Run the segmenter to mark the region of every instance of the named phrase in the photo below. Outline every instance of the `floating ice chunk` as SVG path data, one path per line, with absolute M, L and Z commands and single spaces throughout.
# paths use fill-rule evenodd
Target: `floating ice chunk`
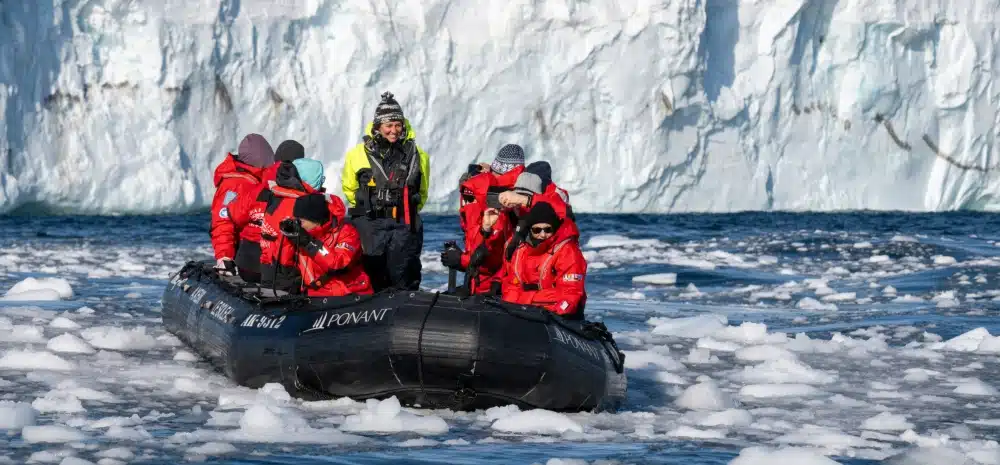
M 0 400 L 0 430 L 15 430 L 34 425 L 36 420 L 36 413 L 32 406 L 23 402 L 16 402 Z
M 957 261 L 954 257 L 941 255 L 936 255 L 932 257 L 932 259 L 934 264 L 939 265 L 952 265 L 957 263 Z
M 591 237 L 586 243 L 585 248 L 592 249 L 596 248 L 623 247 L 627 248 L 632 247 L 664 247 L 667 245 L 656 239 L 634 239 L 620 235 L 608 234 L 606 235 L 596 235 Z
M 381 401 L 370 399 L 366 401 L 366 409 L 355 415 L 348 416 L 341 427 L 342 431 L 357 432 L 369 432 L 392 433 L 407 431 L 428 435 L 442 434 L 447 432 L 449 428 L 445 421 L 440 417 L 428 415 L 423 417 L 403 410 L 397 398 L 394 396 Z
M 710 337 L 704 337 L 697 340 L 696 347 L 715 351 L 726 352 L 734 352 L 740 349 L 740 345 L 734 342 L 720 341 Z
M 41 426 L 25 426 L 22 430 L 21 434 L 24 441 L 28 443 L 60 443 L 80 441 L 86 437 L 83 433 L 76 429 L 68 427 L 55 425 L 43 425 Z
M 806 384 L 753 384 L 744 386 L 740 389 L 739 393 L 740 397 L 759 398 L 802 397 L 813 396 L 823 393 L 814 387 Z
M 863 242 L 857 242 L 853 244 L 853 248 L 856 249 L 869 249 L 873 248 L 873 246 L 871 242 L 865 241 L 861 241 Z
M 867 430 L 884 431 L 903 431 L 914 428 L 914 424 L 909 422 L 905 415 L 899 415 L 888 412 L 882 412 L 875 416 L 867 419 L 862 424 L 862 428 Z
M 392 445 L 399 447 L 428 447 L 435 446 L 440 444 L 442 442 L 426 438 L 415 438 L 396 443 Z
M 689 353 L 686 359 L 687 363 L 694 364 L 708 364 L 717 363 L 721 360 L 716 356 L 712 355 L 710 350 L 702 348 L 693 347 L 689 349 Z
M 910 295 L 911 294 L 907 294 L 901 297 L 897 297 L 891 302 L 898 303 L 922 303 L 926 301 L 922 297 Z
M 32 403 L 32 407 L 36 410 L 42 413 L 54 412 L 65 413 L 73 413 L 84 412 L 85 410 L 79 398 L 71 393 L 63 391 L 53 390 L 48 392 L 42 397 L 35 399 Z
M 877 264 L 882 264 L 889 263 L 893 260 L 887 255 L 872 255 L 866 260 L 870 263 Z
M 636 276 L 632 278 L 632 283 L 659 285 L 673 285 L 676 283 L 677 275 L 676 273 L 660 273 L 654 274 Z
M 977 465 L 977 463 L 962 453 L 953 449 L 942 447 L 920 447 L 911 449 L 886 459 L 883 463 L 886 465 Z
M 621 291 L 617 291 L 608 296 L 612 299 L 633 300 L 643 300 L 648 297 L 643 293 L 638 291 L 627 292 Z
M 533 434 L 543 434 L 547 435 L 556 434 L 560 435 L 568 431 L 579 433 L 583 433 L 583 426 L 563 414 L 541 409 L 535 409 L 519 412 L 497 420 L 490 426 L 493 430 L 510 433 Z
M 711 430 L 704 430 L 693 428 L 689 426 L 681 425 L 666 433 L 670 437 L 701 439 L 720 439 L 725 438 L 726 434 L 725 431 Z
M 769 360 L 756 366 L 746 367 L 740 375 L 741 379 L 747 382 L 757 384 L 829 384 L 835 381 L 837 377 L 828 373 L 814 369 L 795 359 L 783 359 Z
M 56 300 L 69 299 L 73 297 L 73 291 L 68 281 L 60 278 L 33 278 L 29 277 L 17 283 L 5 293 L 4 297 L 0 297 L 0 300 L 11 301 L 52 301 Z
M 152 435 L 141 426 L 128 427 L 116 426 L 111 426 L 105 434 L 106 438 L 122 441 L 144 441 L 152 438 Z
M 516 405 L 508 405 L 502 406 L 492 407 L 486 410 L 483 415 L 481 415 L 477 418 L 481 421 L 492 422 L 499 419 L 508 417 L 521 411 Z
M 838 307 L 836 304 L 830 303 L 825 304 L 811 297 L 805 297 L 797 302 L 796 307 L 801 310 L 820 311 L 837 311 Z
M 60 329 L 67 329 L 69 330 L 78 329 L 82 326 L 70 319 L 62 316 L 58 316 L 52 320 L 49 324 L 50 327 Z
M 903 381 L 914 383 L 926 382 L 932 377 L 941 376 L 942 373 L 932 370 L 921 368 L 911 368 L 905 370 L 906 375 L 903 377 Z
M 857 296 L 857 292 L 844 292 L 842 293 L 837 293 L 823 296 L 821 301 L 828 302 L 842 302 L 856 300 Z
M 901 235 L 895 235 L 889 240 L 892 242 L 905 242 L 914 243 L 919 242 L 917 239 L 911 236 Z
M 115 416 L 104 417 L 94 421 L 88 425 L 87 429 L 96 429 L 109 428 L 115 426 L 120 427 L 138 425 L 143 421 L 137 414 L 133 414 L 131 417 Z
M 825 296 L 835 294 L 836 291 L 829 287 L 823 286 L 824 287 L 819 287 L 814 290 L 815 295 L 818 296 Z
M 710 412 L 698 411 L 693 411 L 684 415 L 684 420 L 699 426 L 710 427 L 729 427 L 748 426 L 752 423 L 753 419 L 752 415 L 746 410 L 732 408 L 726 410 Z
M 69 456 L 64 458 L 59 463 L 59 465 L 97 465 L 93 462 L 77 457 L 73 456 Z
M 761 323 L 749 322 L 745 322 L 738 326 L 728 326 L 712 333 L 711 337 L 719 340 L 737 342 L 743 344 L 757 344 L 782 343 L 787 341 L 787 335 L 783 333 L 768 333 L 766 324 Z
M 729 409 L 734 407 L 735 403 L 731 397 L 719 388 L 719 387 L 713 380 L 705 380 L 689 387 L 679 396 L 675 399 L 674 403 L 679 407 L 691 410 L 696 410 L 719 411 Z
M 880 443 L 869 441 L 860 437 L 852 436 L 842 431 L 834 429 L 809 425 L 805 426 L 774 439 L 774 442 L 796 445 L 803 445 L 820 447 L 830 450 L 845 450 L 853 448 L 869 448 L 878 447 Z
M 68 371 L 77 369 L 76 365 L 48 351 L 15 350 L 11 350 L 4 353 L 0 360 L 0 369 L 19 370 L 26 370 L 30 371 L 35 370 Z
M 173 387 L 175 391 L 193 394 L 202 394 L 211 392 L 213 390 L 209 384 L 203 380 L 186 377 L 179 377 L 174 379 Z
M 1000 353 L 1000 336 L 992 336 L 984 327 L 979 327 L 948 340 L 944 342 L 933 343 L 928 347 L 935 350 L 943 350 L 961 352 Z
M 660 335 L 690 338 L 700 338 L 713 333 L 727 326 L 728 324 L 728 319 L 725 315 L 715 314 L 708 314 L 691 317 L 679 318 L 652 318 L 647 322 L 655 326 L 651 332 L 655 335 Z
M 956 387 L 953 392 L 964 395 L 971 396 L 998 396 L 998 390 L 994 387 L 977 378 L 971 378 L 963 382 Z
M 89 344 L 72 333 L 65 333 L 48 341 L 46 348 L 52 352 L 61 353 L 92 354 L 97 351 Z
M 730 461 L 728 465 L 764 465 L 783 464 L 806 465 L 839 465 L 837 462 L 811 450 L 799 448 L 793 448 L 771 449 L 760 447 L 752 447 L 741 450 L 739 456 Z
M 8 330 L 0 329 L 0 341 L 13 342 L 35 343 L 45 341 L 44 331 L 42 327 L 31 325 L 11 325 Z
M 756 345 L 742 348 L 735 352 L 735 358 L 739 360 L 755 362 L 771 360 L 778 360 L 783 359 L 794 360 L 798 358 L 794 353 L 782 347 L 771 345 Z
M 193 362 L 199 360 L 198 356 L 189 351 L 183 350 L 178 350 L 176 354 L 174 355 L 173 360 L 178 361 Z
M 92 346 L 102 349 L 125 351 L 134 350 L 148 350 L 157 346 L 156 340 L 151 336 L 146 333 L 146 328 L 142 326 L 130 329 L 125 329 L 120 327 L 102 326 L 84 329 L 81 333 L 82 337 L 88 341 Z
M 687 367 L 669 355 L 645 350 L 643 351 L 622 351 L 626 354 L 625 361 L 625 367 L 631 369 L 642 369 L 650 367 L 654 367 L 663 370 L 672 371 L 683 370 Z
M 545 465 L 589 465 L 587 461 L 582 459 L 564 458 L 552 458 L 546 461 Z
M 898 294 L 897 293 L 897 289 L 891 285 L 887 285 L 882 291 L 883 295 L 889 296 Z

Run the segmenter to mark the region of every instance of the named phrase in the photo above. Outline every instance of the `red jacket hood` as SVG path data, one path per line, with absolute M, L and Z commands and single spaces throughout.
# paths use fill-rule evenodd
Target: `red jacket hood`
M 524 243 L 528 248 L 529 255 L 540 255 L 549 252 L 555 245 L 568 239 L 579 243 L 579 230 L 573 221 L 564 219 L 563 222 L 551 237 L 542 242 L 537 246 L 532 246 L 527 242 Z M 527 233 L 529 237 L 531 233 L 529 229 Z
M 331 220 L 310 231 L 310 235 L 321 240 L 323 236 L 330 232 L 338 229 L 344 224 L 344 220 L 346 216 L 346 206 L 340 197 L 328 194 L 323 194 L 326 198 L 331 216 Z
M 264 169 L 255 167 L 238 161 L 232 153 L 227 153 L 225 160 L 218 165 L 214 172 L 214 184 L 217 188 L 225 178 L 240 177 L 256 183 L 261 181 L 261 179 L 264 174 Z

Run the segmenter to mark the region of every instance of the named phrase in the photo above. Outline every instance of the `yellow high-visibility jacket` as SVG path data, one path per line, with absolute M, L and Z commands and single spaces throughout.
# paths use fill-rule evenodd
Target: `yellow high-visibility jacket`
M 356 206 L 355 194 L 359 187 L 357 176 L 359 170 L 372 168 L 365 150 L 363 141 L 350 149 L 346 154 L 341 176 L 342 188 L 346 198 L 351 207 Z M 416 149 L 419 156 L 419 167 L 421 174 L 420 189 L 419 187 L 420 200 L 417 207 L 420 211 L 428 199 L 430 173 L 429 156 L 417 145 Z M 415 138 L 414 132 L 408 120 L 404 120 L 407 141 Z M 373 136 L 373 123 L 369 122 L 365 131 L 366 135 Z

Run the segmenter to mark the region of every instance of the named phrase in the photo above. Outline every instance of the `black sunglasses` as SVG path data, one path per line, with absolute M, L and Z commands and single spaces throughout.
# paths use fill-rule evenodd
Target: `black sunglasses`
M 531 227 L 531 232 L 535 234 L 546 233 L 552 233 L 554 232 L 554 228 L 552 226 L 534 227 L 535 226 Z

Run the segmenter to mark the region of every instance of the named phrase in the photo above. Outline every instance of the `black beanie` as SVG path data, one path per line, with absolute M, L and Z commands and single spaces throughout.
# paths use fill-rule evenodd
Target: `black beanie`
M 328 204 L 326 198 L 323 194 L 309 194 L 300 197 L 295 200 L 293 211 L 293 215 L 299 219 L 308 220 L 318 224 L 324 224 L 330 221 L 330 213 Z
M 285 140 L 280 144 L 275 152 L 275 161 L 292 161 L 298 159 L 304 158 L 304 147 L 298 142 L 294 140 Z
M 535 205 L 523 219 L 529 228 L 536 224 L 545 223 L 552 225 L 554 228 L 558 229 L 562 222 L 559 216 L 550 204 L 546 202 L 540 202 Z

